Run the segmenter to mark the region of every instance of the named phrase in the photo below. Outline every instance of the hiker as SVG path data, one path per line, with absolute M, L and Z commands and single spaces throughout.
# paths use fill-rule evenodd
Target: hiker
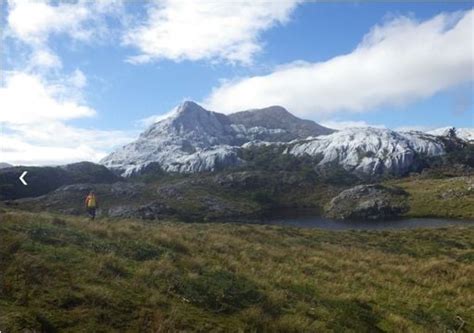
M 91 220 L 94 220 L 96 215 L 96 209 L 98 208 L 98 204 L 97 199 L 93 191 L 90 191 L 85 200 L 85 206 L 87 211 L 89 215 Z

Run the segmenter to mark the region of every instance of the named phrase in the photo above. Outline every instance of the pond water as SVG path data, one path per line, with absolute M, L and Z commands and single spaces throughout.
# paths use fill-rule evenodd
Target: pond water
M 474 221 L 470 220 L 440 219 L 442 218 L 408 218 L 379 221 L 343 221 L 324 218 L 310 213 L 300 213 L 292 216 L 286 212 L 280 215 L 276 214 L 266 219 L 259 221 L 259 224 L 265 224 L 286 226 L 308 228 L 314 228 L 334 230 L 375 230 L 398 229 L 427 228 L 436 228 L 457 225 L 457 226 L 474 225 Z

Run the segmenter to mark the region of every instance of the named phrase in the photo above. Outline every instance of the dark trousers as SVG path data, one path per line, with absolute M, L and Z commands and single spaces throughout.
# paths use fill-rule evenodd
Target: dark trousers
M 92 221 L 93 219 L 94 221 L 96 214 L 96 208 L 94 207 L 89 207 L 88 206 L 87 211 Z

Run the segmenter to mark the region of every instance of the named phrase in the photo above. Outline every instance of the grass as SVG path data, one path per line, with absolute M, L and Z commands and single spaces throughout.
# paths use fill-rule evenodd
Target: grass
M 414 217 L 440 217 L 466 219 L 474 219 L 474 176 L 466 176 L 464 177 L 459 177 L 439 179 L 407 178 L 389 182 L 392 185 L 399 186 L 409 193 L 409 204 L 410 208 L 406 215 Z
M 5 210 L 0 216 L 0 331 L 82 332 L 251 331 L 310 332 L 445 332 L 452 330 L 471 333 L 474 329 L 474 282 L 474 226 L 398 231 L 351 231 L 337 232 L 256 225 L 176 223 L 102 219 L 90 223 L 86 218 Z

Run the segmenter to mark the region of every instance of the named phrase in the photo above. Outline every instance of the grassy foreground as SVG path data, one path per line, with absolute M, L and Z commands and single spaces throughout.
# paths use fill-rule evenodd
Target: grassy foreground
M 54 332 L 125 332 L 208 331 L 396 332 L 472 332 L 474 328 L 474 226 L 424 230 L 390 231 L 353 231 L 335 232 L 266 226 L 222 224 L 148 223 L 135 221 L 102 219 L 91 223 L 85 219 L 45 214 L 8 211 L 0 214 L 0 330 L 4 332 L 31 331 Z

